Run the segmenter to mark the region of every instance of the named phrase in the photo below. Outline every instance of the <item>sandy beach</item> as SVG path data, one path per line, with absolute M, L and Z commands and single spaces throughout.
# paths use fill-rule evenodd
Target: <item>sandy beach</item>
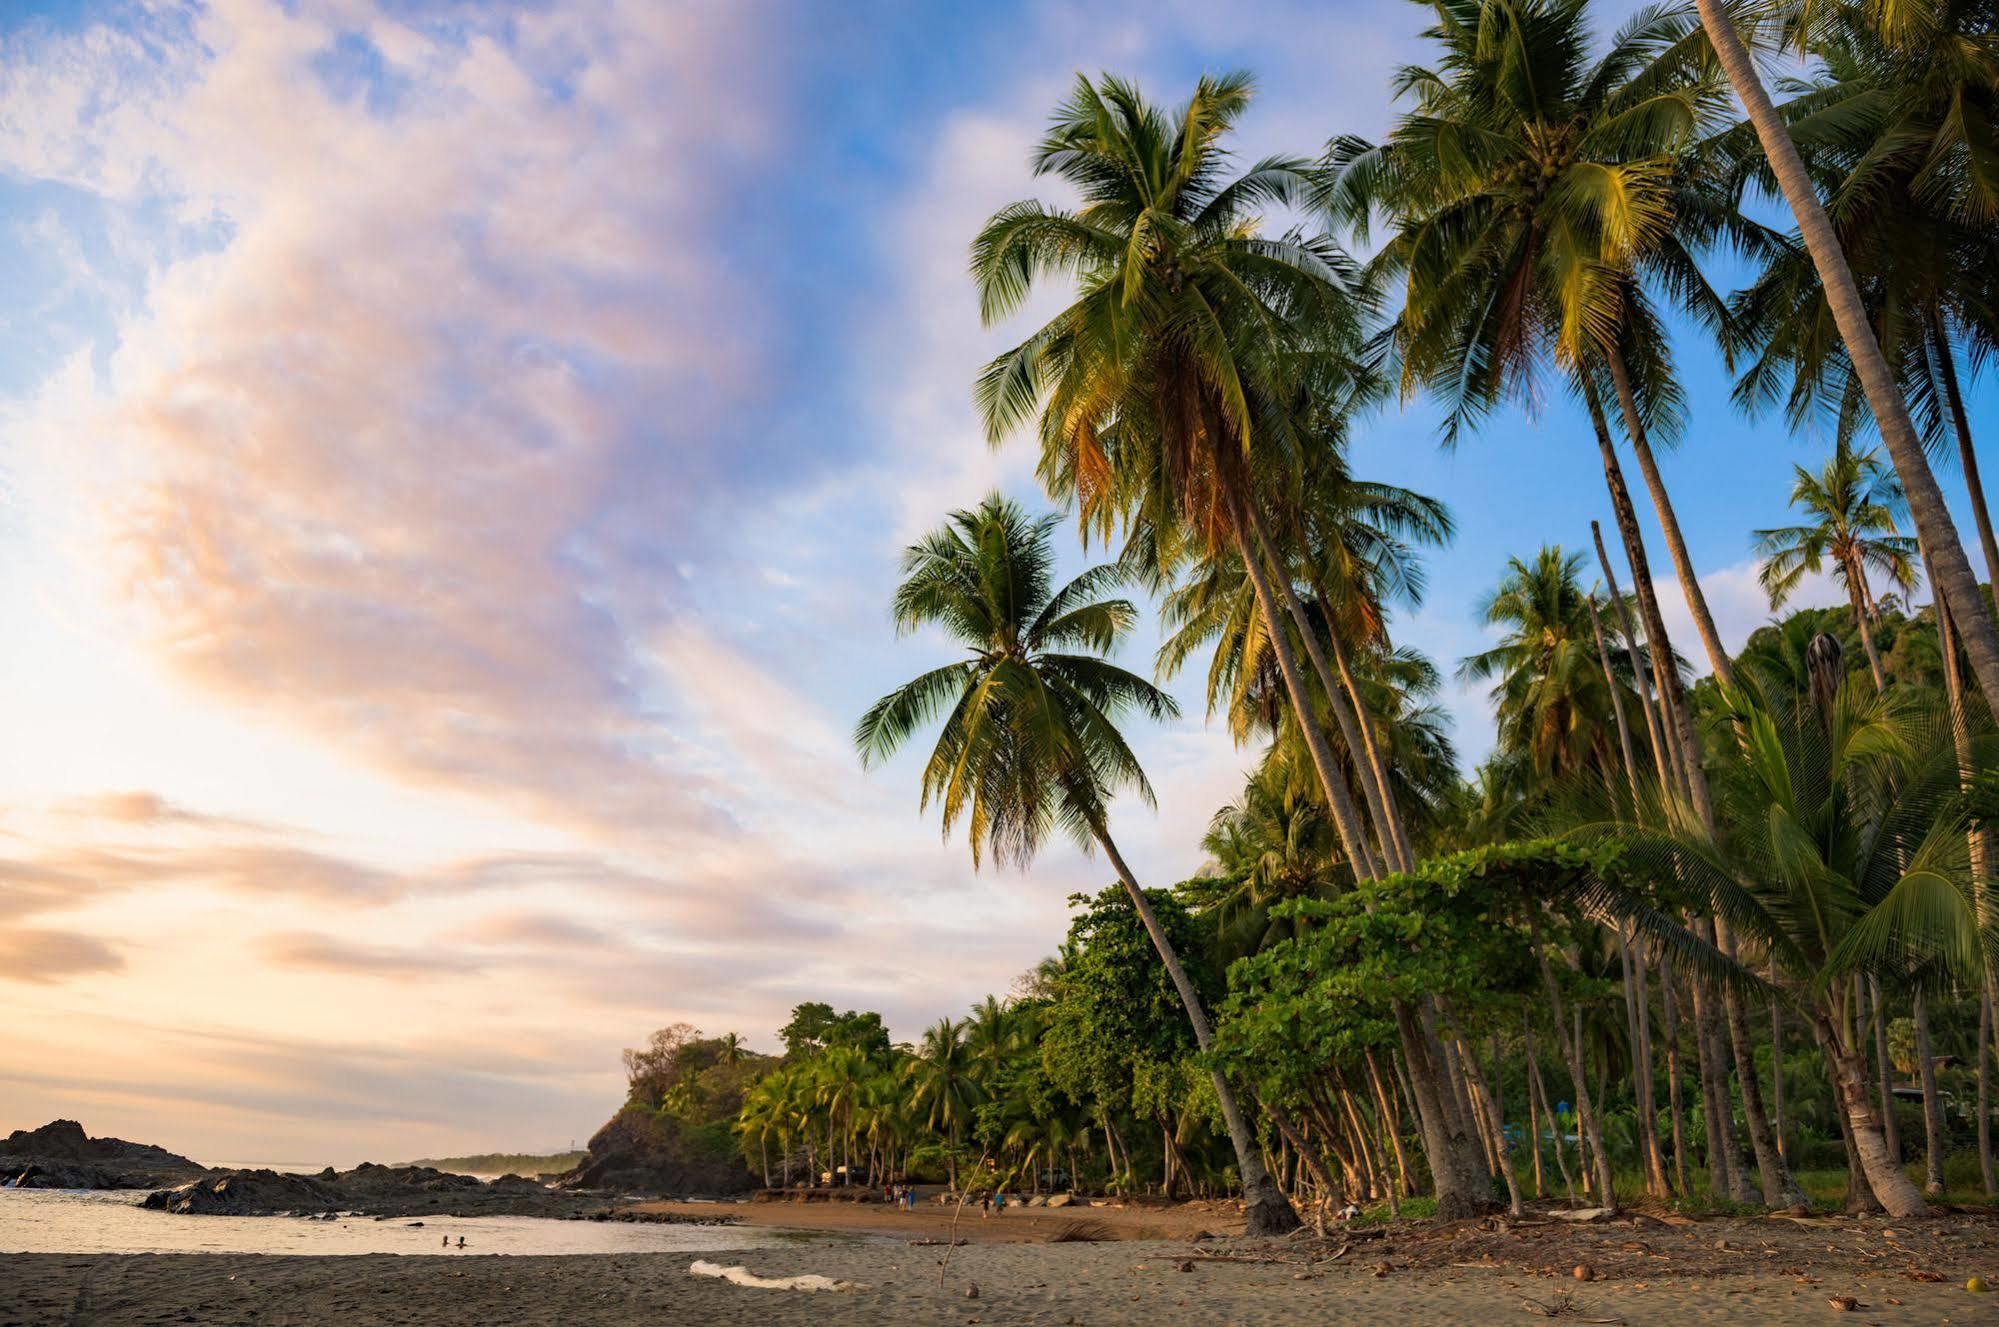
M 1736 1222 L 1402 1231 L 1374 1237 L 1264 1244 L 1227 1240 L 1039 1244 L 990 1238 L 956 1249 L 940 1282 L 942 1249 L 885 1237 L 804 1238 L 791 1247 L 700 1255 L 768 1277 L 815 1273 L 867 1286 L 838 1294 L 752 1289 L 689 1275 L 690 1255 L 539 1257 L 16 1256 L 0 1260 L 0 1326 L 218 1324 L 449 1327 L 456 1324 L 814 1324 L 917 1322 L 965 1324 L 1228 1324 L 1529 1323 L 1547 1316 L 1574 1323 L 1675 1324 L 1768 1323 L 1977 1324 L 1999 1321 L 1999 1295 L 1971 1295 L 1963 1279 L 1999 1266 L 1999 1229 L 1989 1220 L 1948 1218 L 1918 1232 L 1872 1223 Z M 1594 1279 L 1577 1281 L 1568 1261 L 1587 1260 Z

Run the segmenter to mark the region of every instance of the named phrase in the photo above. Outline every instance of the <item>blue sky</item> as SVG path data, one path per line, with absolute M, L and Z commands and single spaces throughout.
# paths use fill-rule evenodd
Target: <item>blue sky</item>
M 969 405 L 975 369 L 1027 323 L 983 331 L 964 270 L 967 241 L 993 208 L 1034 191 L 1026 153 L 1076 70 L 1118 69 L 1172 100 L 1203 70 L 1250 67 L 1262 82 L 1242 150 L 1314 152 L 1334 132 L 1382 133 L 1390 67 L 1414 56 L 1423 12 L 1402 0 L 1343 3 L 672 5 L 640 0 L 489 4 L 435 0 L 76 0 L 0 12 L 0 613 L 33 627 L 0 660 L 0 918 L 0 1062 L 14 1110 L 219 1155 L 335 1160 L 560 1143 L 587 1132 L 617 1099 L 616 1049 L 677 1018 L 767 1044 L 790 1004 L 813 997 L 883 1010 L 900 1036 L 1007 984 L 1059 938 L 1066 897 L 1102 871 L 1061 846 L 1027 875 L 980 874 L 917 813 L 913 758 L 861 776 L 845 736 L 863 706 L 946 647 L 891 637 L 885 611 L 898 549 L 916 532 L 995 485 L 1034 500 L 1025 451 L 987 451 Z M 1430 601 L 1397 629 L 1447 668 L 1484 641 L 1473 611 L 1507 555 L 1583 543 L 1606 504 L 1580 414 L 1556 395 L 1444 455 L 1422 402 L 1370 421 L 1357 467 L 1447 500 L 1461 534 L 1432 564 Z M 1732 413 L 1722 366 L 1698 338 L 1680 338 L 1693 422 L 1666 466 L 1694 556 L 1731 640 L 1765 618 L 1747 563 L 1748 529 L 1781 520 L 1790 467 L 1826 445 Z M 1117 826 L 1140 873 L 1166 883 L 1197 866 L 1199 832 L 1251 759 L 1200 721 L 1197 678 L 1182 680 L 1187 719 L 1139 738 L 1162 804 Z M 1461 750 L 1475 758 L 1492 740 L 1481 698 L 1451 694 Z

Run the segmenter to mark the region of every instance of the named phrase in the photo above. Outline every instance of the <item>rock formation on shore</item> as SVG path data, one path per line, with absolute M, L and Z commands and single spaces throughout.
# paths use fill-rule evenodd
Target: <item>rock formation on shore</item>
M 604 1189 L 669 1196 L 726 1196 L 747 1193 L 757 1184 L 724 1133 L 719 1144 L 675 1120 L 631 1104 L 620 1110 L 589 1141 L 585 1161 L 555 1182 L 566 1189 Z
M 147 1196 L 143 1207 L 179 1214 L 230 1215 L 314 1214 L 338 1212 L 375 1216 L 462 1215 L 584 1216 L 600 1205 L 602 1200 L 550 1189 L 535 1181 L 511 1174 L 489 1182 L 420 1166 L 387 1166 L 367 1162 L 343 1173 L 330 1167 L 313 1175 L 287 1174 L 265 1169 L 220 1172 Z
M 0 1186 L 47 1189 L 147 1189 L 194 1180 L 209 1173 L 203 1165 L 159 1147 L 112 1138 L 90 1138 L 76 1120 L 56 1120 L 35 1130 L 15 1130 L 0 1145 Z

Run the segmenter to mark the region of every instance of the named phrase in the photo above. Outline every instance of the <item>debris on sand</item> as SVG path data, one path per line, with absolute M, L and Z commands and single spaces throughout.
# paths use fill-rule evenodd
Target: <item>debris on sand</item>
M 689 1268 L 689 1275 L 722 1279 L 740 1287 L 779 1290 L 854 1292 L 871 1288 L 861 1283 L 836 1279 L 816 1274 L 808 1274 L 771 1278 L 757 1276 L 743 1266 L 724 1266 L 697 1259 Z

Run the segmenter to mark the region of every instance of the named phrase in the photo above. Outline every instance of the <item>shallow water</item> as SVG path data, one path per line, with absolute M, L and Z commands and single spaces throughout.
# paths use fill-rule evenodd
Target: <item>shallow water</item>
M 0 1189 L 0 1253 L 260 1253 L 293 1255 L 440 1254 L 447 1235 L 454 1255 L 517 1254 L 548 1255 L 702 1251 L 765 1247 L 796 1240 L 789 1232 L 729 1226 L 655 1225 L 506 1216 L 397 1218 L 342 1217 L 329 1221 L 277 1216 L 249 1217 L 178 1215 L 141 1209 L 142 1191 L 65 1191 Z M 461 1234 L 468 1244 L 462 1252 L 454 1247 Z

